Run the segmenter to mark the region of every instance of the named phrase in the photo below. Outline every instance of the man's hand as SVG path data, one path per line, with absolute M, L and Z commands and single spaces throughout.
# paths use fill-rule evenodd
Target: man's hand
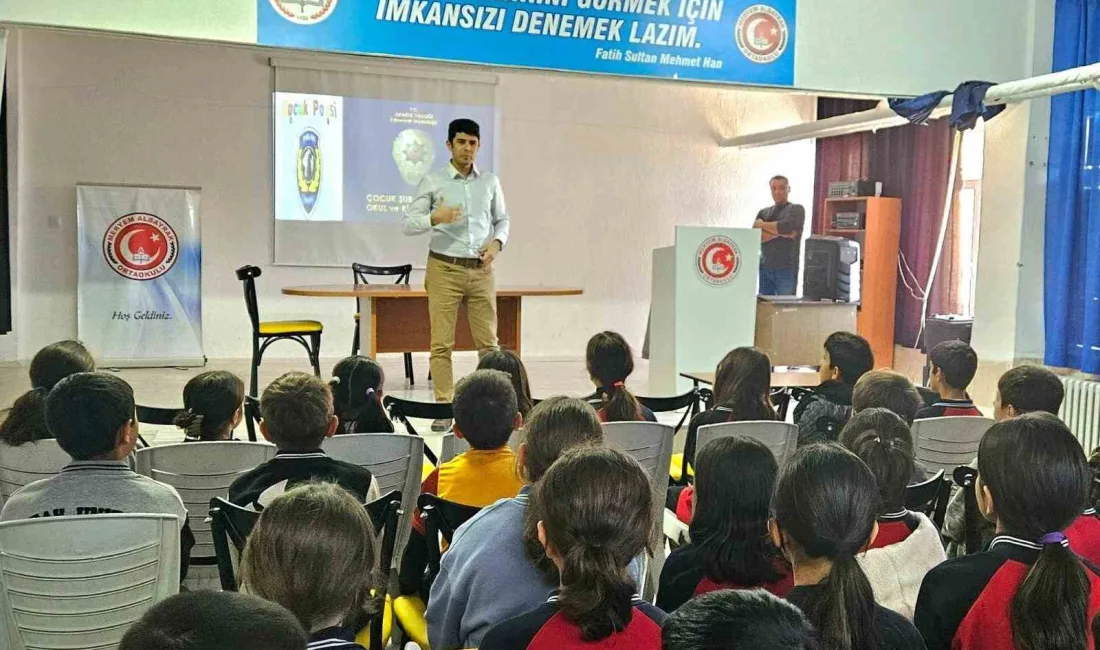
M 482 263 L 482 268 L 488 270 L 491 266 L 494 260 L 500 252 L 502 246 L 499 240 L 494 240 L 482 247 L 479 252 L 479 258 Z
M 430 216 L 432 226 L 454 223 L 462 219 L 462 207 L 457 205 L 453 206 L 448 206 L 444 200 Z

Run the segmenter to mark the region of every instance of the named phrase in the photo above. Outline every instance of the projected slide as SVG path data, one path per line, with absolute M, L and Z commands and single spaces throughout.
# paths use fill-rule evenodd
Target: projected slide
M 482 128 L 482 145 L 477 164 L 494 170 L 493 151 L 494 108 L 486 106 L 467 106 L 276 92 L 275 97 L 275 219 L 281 221 L 337 221 L 375 225 L 398 224 L 423 175 L 446 165 L 450 157 L 446 145 L 448 123 L 459 117 L 474 119 Z

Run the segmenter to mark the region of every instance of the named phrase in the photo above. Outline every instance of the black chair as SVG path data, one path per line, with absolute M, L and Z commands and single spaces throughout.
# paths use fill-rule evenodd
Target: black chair
M 259 399 L 250 395 L 246 395 L 244 402 L 244 417 L 249 440 L 253 442 L 257 441 L 257 431 L 258 425 L 261 419 Z
M 419 432 L 409 423 L 409 418 L 414 418 L 432 420 L 453 419 L 453 413 L 452 404 L 448 402 L 421 402 L 402 399 L 387 395 L 383 399 L 383 404 L 391 417 L 403 423 L 409 434 L 419 436 Z M 434 464 L 438 465 L 438 457 L 425 445 L 424 452 L 426 458 Z
M 680 431 L 684 424 L 700 411 L 700 405 L 703 401 L 698 390 L 694 388 L 683 394 L 669 397 L 649 397 L 637 396 L 637 401 L 655 413 L 685 410 L 683 415 L 674 429 L 674 435 Z
M 418 507 L 422 515 L 425 526 L 425 535 L 428 541 L 428 556 L 429 586 L 439 574 L 442 551 L 438 543 L 431 543 L 441 536 L 449 545 L 456 530 L 463 524 L 479 512 L 481 508 L 459 504 L 442 499 L 432 494 L 422 494 L 418 499 Z
M 136 405 L 136 409 L 137 421 L 142 424 L 147 424 L 161 426 L 169 426 L 174 425 L 176 417 L 184 410 L 181 408 L 172 408 L 152 407 Z M 151 445 L 139 434 L 139 448 L 147 448 Z
M 211 530 L 220 580 L 223 591 L 237 591 L 237 581 L 230 544 L 235 548 L 238 556 L 243 552 L 247 538 L 257 521 L 260 513 L 234 504 L 221 497 L 213 497 L 210 502 Z
M 401 506 L 402 492 L 394 490 L 365 505 L 367 513 L 371 520 L 381 547 L 379 561 L 381 583 L 384 587 L 379 599 L 378 611 L 369 618 L 369 628 L 370 648 L 383 648 L 384 635 L 383 631 L 385 619 L 385 602 L 391 574 L 391 569 L 398 532 L 398 522 L 402 513 Z M 362 625 L 353 621 L 353 629 L 361 629 Z
M 939 509 L 940 502 L 949 498 L 950 490 L 950 482 L 946 480 L 944 471 L 940 470 L 931 478 L 923 482 L 910 485 L 906 488 L 905 497 L 905 507 L 909 510 L 920 512 L 926 515 L 936 523 L 936 514 Z M 936 526 L 941 528 L 942 520 Z
M 354 284 L 370 284 L 368 278 L 374 276 L 396 277 L 394 284 L 408 286 L 413 266 L 410 264 L 395 266 L 377 266 L 355 263 L 352 264 Z M 359 355 L 360 345 L 360 315 L 362 311 L 361 298 L 357 297 L 356 303 L 355 326 L 351 356 Z M 412 357 L 411 352 L 404 352 L 405 377 L 410 381 L 410 386 L 415 385 Z
M 975 553 L 981 550 L 981 532 L 979 528 L 982 515 L 978 509 L 976 498 L 976 484 L 977 470 L 968 466 L 960 466 L 953 471 L 953 481 L 962 489 L 964 497 L 964 546 L 966 555 Z
M 320 365 L 319 356 L 323 326 L 320 322 L 311 320 L 267 321 L 260 321 L 255 281 L 261 274 L 261 269 L 255 266 L 244 266 L 236 270 L 237 278 L 243 283 L 246 306 L 251 324 L 253 339 L 249 396 L 258 396 L 258 371 L 264 352 L 273 343 L 284 340 L 296 341 L 306 349 L 315 375 L 320 376 Z

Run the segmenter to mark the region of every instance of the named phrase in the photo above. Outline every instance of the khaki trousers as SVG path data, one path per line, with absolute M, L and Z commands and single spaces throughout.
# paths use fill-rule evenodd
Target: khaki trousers
M 431 332 L 430 363 L 435 399 L 440 402 L 452 402 L 454 387 L 452 353 L 455 343 L 456 324 L 460 305 L 465 302 L 473 342 L 480 356 L 498 349 L 495 280 L 492 270 L 466 268 L 428 257 L 424 288 L 427 292 Z

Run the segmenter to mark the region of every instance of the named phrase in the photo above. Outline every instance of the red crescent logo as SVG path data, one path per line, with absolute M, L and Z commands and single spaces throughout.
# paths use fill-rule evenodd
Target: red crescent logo
M 131 213 L 116 219 L 106 230 L 103 242 L 104 259 L 115 272 L 128 279 L 143 281 L 157 278 L 168 272 L 174 265 L 178 257 L 179 247 L 177 236 L 169 224 L 155 215 L 144 213 Z
M 727 237 L 718 235 L 706 239 L 700 246 L 696 255 L 696 270 L 700 278 L 705 282 L 713 286 L 720 286 L 732 281 L 740 267 L 741 255 L 735 243 Z

